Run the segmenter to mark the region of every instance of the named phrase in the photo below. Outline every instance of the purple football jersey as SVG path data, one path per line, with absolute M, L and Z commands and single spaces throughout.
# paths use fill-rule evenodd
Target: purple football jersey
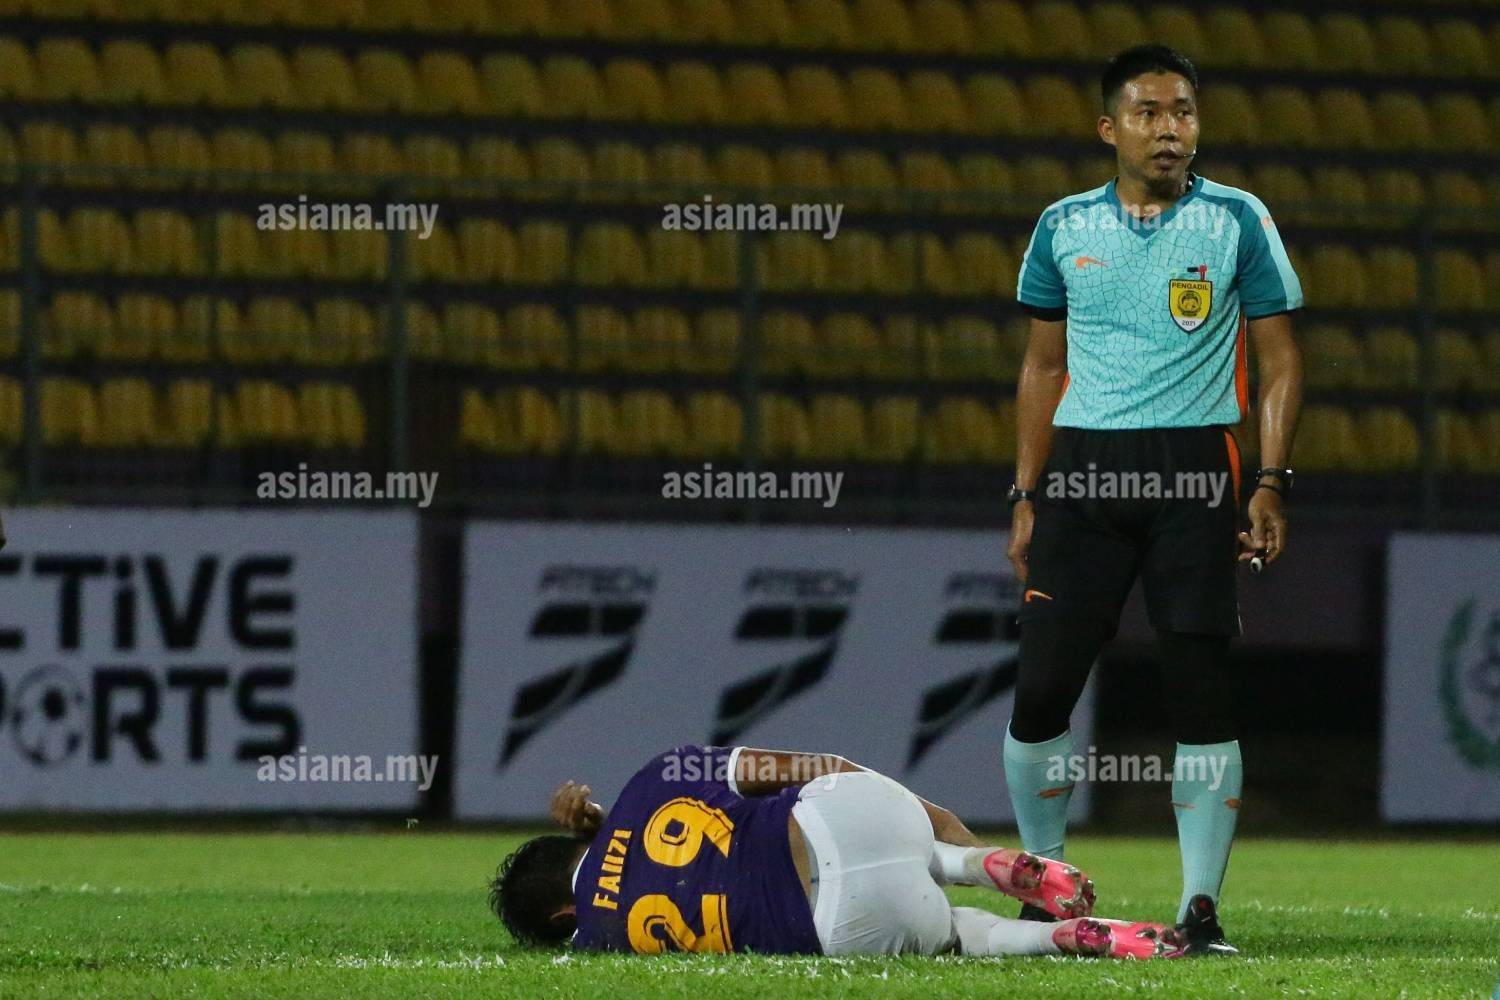
M 666 951 L 797 953 L 820 953 L 809 905 L 793 863 L 788 840 L 788 818 L 801 789 L 793 787 L 771 796 L 743 798 L 732 789 L 728 767 L 733 749 L 685 745 L 651 759 L 624 787 L 579 867 L 573 889 L 578 917 L 574 946 L 581 949 L 651 953 Z

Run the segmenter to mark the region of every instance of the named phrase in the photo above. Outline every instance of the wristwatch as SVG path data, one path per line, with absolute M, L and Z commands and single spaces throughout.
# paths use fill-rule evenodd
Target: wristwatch
M 1257 481 L 1268 476 L 1273 477 L 1281 481 L 1281 489 L 1277 491 L 1287 495 L 1292 491 L 1294 474 L 1291 468 L 1271 468 L 1258 468 L 1254 474 Z M 1269 484 L 1257 484 L 1266 485 L 1270 489 Z
M 1035 501 L 1036 489 L 1022 490 L 1012 483 L 1006 495 L 1006 501 L 1013 509 L 1016 504 L 1023 501 Z

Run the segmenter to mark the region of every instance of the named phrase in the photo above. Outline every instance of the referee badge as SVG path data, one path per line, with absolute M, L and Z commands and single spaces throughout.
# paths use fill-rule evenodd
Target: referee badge
M 1212 306 L 1213 282 L 1206 280 L 1207 266 L 1201 265 L 1187 269 L 1198 277 L 1191 279 L 1169 279 L 1169 311 L 1175 324 L 1185 332 L 1191 333 L 1204 323 L 1210 313 Z

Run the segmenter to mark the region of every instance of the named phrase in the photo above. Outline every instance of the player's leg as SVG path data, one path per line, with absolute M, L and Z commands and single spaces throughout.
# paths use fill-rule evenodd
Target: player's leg
M 1237 590 L 1238 451 L 1231 436 L 1222 428 L 1195 428 L 1164 432 L 1173 469 L 1204 472 L 1228 484 L 1215 504 L 1212 497 L 1178 498 L 1163 504 L 1150 533 L 1142 573 L 1149 618 L 1159 634 L 1166 704 L 1177 736 L 1172 799 L 1178 827 L 1184 882 L 1178 917 L 1193 929 L 1200 944 L 1223 943 L 1217 919 L 1217 902 L 1231 848 L 1240 803 L 1243 772 L 1232 711 L 1232 679 L 1227 658 L 1230 638 L 1240 633 Z
M 938 954 L 953 950 L 955 941 L 951 911 L 944 891 L 931 877 L 928 870 L 934 842 L 932 825 L 918 798 L 898 783 L 875 772 L 854 772 L 820 778 L 804 786 L 792 814 L 801 829 L 814 877 L 813 920 L 824 954 Z
M 940 842 L 934 842 L 929 872 L 938 884 L 988 887 L 1060 918 L 1092 915 L 1095 896 L 1093 882 L 1074 866 L 1015 849 L 991 847 L 968 847 Z
M 985 910 L 969 907 L 953 907 L 953 921 L 960 953 L 967 955 L 1034 955 L 1063 954 L 1123 958 L 1179 957 L 1184 951 L 1184 939 L 1182 933 L 1166 925 L 1095 918 L 1077 918 L 1051 924 L 1003 917 Z
M 1137 570 L 1137 543 L 1130 533 L 1111 521 L 1111 506 L 1096 498 L 1068 496 L 1071 487 L 1069 477 L 1118 464 L 1120 439 L 1112 433 L 1060 428 L 1055 433 L 1052 452 L 1038 485 L 1034 527 L 1027 560 L 1028 574 L 1019 611 L 1020 633 L 1019 665 L 1014 708 L 1005 741 L 1004 760 L 1007 783 L 1025 850 L 1047 857 L 1062 859 L 1072 782 L 1065 772 L 1073 752 L 1070 718 L 1103 644 L 1114 634 L 1121 609 Z

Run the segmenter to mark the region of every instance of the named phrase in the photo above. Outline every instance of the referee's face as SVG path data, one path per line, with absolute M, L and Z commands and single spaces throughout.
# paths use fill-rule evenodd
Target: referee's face
M 1198 142 L 1199 125 L 1195 92 L 1188 80 L 1175 73 L 1158 72 L 1145 74 L 1125 82 L 1112 113 L 1099 118 L 1098 128 L 1101 139 L 1116 148 L 1118 168 L 1122 176 L 1130 176 L 1154 194 L 1174 195 L 1181 192 Z

